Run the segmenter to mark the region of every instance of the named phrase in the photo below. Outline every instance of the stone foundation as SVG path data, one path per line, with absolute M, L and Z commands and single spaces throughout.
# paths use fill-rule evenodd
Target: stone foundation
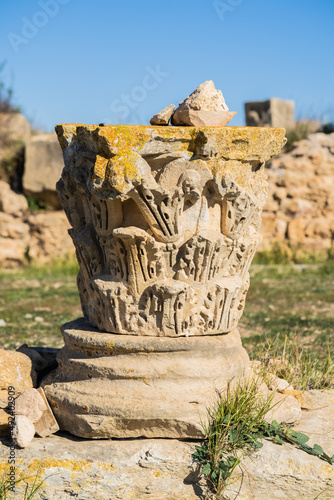
M 92 328 L 83 318 L 63 326 L 64 347 L 58 356 L 59 368 L 42 384 L 61 428 L 81 437 L 102 438 L 159 437 L 200 439 L 203 435 L 201 421 L 207 418 L 207 406 L 217 401 L 217 391 L 223 391 L 229 378 L 238 379 L 246 372 L 249 364 L 248 356 L 241 344 L 240 336 L 237 330 L 227 334 L 208 337 L 160 338 L 104 333 Z
M 75 438 L 65 433 L 42 439 L 35 438 L 27 449 L 16 450 L 17 464 L 17 478 L 30 476 L 28 483 L 32 485 L 37 470 L 41 466 L 41 477 L 45 482 L 35 499 L 64 500 L 71 498 L 86 500 L 94 498 L 101 500 L 141 500 L 148 498 L 155 500 L 214 500 L 214 496 L 209 494 L 205 478 L 201 477 L 198 465 L 192 458 L 197 443 L 193 441 L 183 442 L 173 439 L 150 439 L 104 440 L 94 441 Z M 264 439 L 264 446 L 249 458 L 244 455 L 241 465 L 233 473 L 232 482 L 223 496 L 228 500 L 242 499 L 247 500 L 313 500 L 317 497 L 323 500 L 332 500 L 334 496 L 334 467 L 288 444 L 280 446 Z M 310 435 L 310 446 L 318 442 L 329 455 L 334 454 L 334 434 L 333 429 L 334 391 L 309 391 L 306 396 L 313 401 L 313 410 L 303 411 L 301 422 L 294 429 Z M 0 446 L 0 469 L 5 472 L 9 467 L 7 461 L 9 453 L 10 440 L 6 438 Z M 23 498 L 25 482 L 18 485 L 15 497 Z

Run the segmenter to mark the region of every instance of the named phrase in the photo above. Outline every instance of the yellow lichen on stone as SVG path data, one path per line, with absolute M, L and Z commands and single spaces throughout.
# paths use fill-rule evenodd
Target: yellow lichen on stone
M 94 166 L 93 175 L 93 181 L 95 181 L 99 180 L 103 181 L 105 177 L 107 166 L 109 160 L 97 154 L 96 159 Z
M 92 463 L 85 460 L 56 459 L 54 458 L 45 458 L 40 460 L 36 459 L 32 460 L 27 467 L 29 472 L 37 472 L 39 469 L 42 472 L 46 471 L 51 468 L 64 468 L 68 469 L 72 472 L 77 473 L 83 472 L 92 468 Z
M 38 474 L 37 481 L 43 481 L 43 475 L 56 474 L 58 473 L 51 469 L 66 469 L 70 471 L 73 480 L 81 474 L 92 469 L 93 465 L 100 469 L 110 472 L 116 472 L 119 470 L 111 464 L 109 464 L 102 462 L 90 462 L 86 460 L 77 460 L 49 458 L 44 458 L 40 459 L 35 459 L 26 465 L 23 460 L 17 459 L 15 476 L 19 480 L 24 478 L 24 481 L 30 484 L 36 481 L 36 475 Z M 10 467 L 6 461 L 0 461 L 0 477 L 3 477 L 8 471 Z
M 138 156 L 138 154 L 131 150 L 126 150 L 128 151 L 124 151 L 122 155 L 118 155 L 114 157 L 110 160 L 109 167 L 110 169 L 108 173 L 107 171 L 108 177 L 106 180 L 110 185 L 113 188 L 120 193 L 126 193 L 130 189 L 131 189 L 134 183 L 140 183 L 141 178 L 136 168 L 136 163 Z
M 109 125 L 101 127 L 93 125 L 62 124 L 55 127 L 63 150 L 73 140 L 78 140 L 78 129 L 85 138 L 84 130 L 93 137 L 93 141 L 98 142 L 107 158 L 117 154 L 120 158 L 130 151 L 140 152 L 147 142 L 162 141 L 175 142 L 175 150 L 194 152 L 199 133 L 207 141 L 214 142 L 217 152 L 217 158 L 223 157 L 226 159 L 245 160 L 243 159 L 265 161 L 277 154 L 285 143 L 285 128 L 237 127 L 170 127 L 135 125 Z

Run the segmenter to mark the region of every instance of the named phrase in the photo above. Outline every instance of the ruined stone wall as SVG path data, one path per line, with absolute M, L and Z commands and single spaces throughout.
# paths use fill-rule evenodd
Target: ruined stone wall
M 270 248 L 274 242 L 287 243 L 298 245 L 310 250 L 323 250 L 329 248 L 333 245 L 334 231 L 334 133 L 326 135 L 322 133 L 314 133 L 304 140 L 297 142 L 289 152 L 281 154 L 274 158 L 268 166 L 269 188 L 269 195 L 267 203 L 262 214 L 262 226 L 260 231 L 263 235 L 262 248 Z

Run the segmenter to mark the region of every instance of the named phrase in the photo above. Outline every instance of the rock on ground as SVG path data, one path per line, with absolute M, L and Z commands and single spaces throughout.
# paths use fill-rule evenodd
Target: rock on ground
M 14 142 L 20 141 L 25 144 L 29 141 L 31 133 L 30 125 L 28 120 L 20 113 L 0 113 L 0 160 L 4 158 L 6 154 L 8 147 L 10 148 L 11 144 Z
M 192 458 L 192 454 L 198 441 L 184 442 L 172 439 L 87 440 L 81 439 L 64 433 L 43 439 L 34 439 L 28 448 L 17 451 L 17 459 L 20 463 L 20 473 L 34 475 L 41 464 L 41 478 L 45 479 L 44 492 L 49 500 L 64 500 L 73 497 L 79 500 L 89 500 L 96 497 L 100 500 L 136 499 L 151 498 L 155 500 L 190 500 L 212 498 L 208 495 L 204 478 L 200 476 L 198 465 Z M 288 444 L 280 446 L 264 440 L 264 447 L 249 459 L 245 458 L 242 463 L 243 467 L 236 471 L 236 483 L 231 484 L 224 496 L 229 500 L 235 499 L 246 500 L 314 500 L 318 494 L 322 500 L 332 500 L 334 496 L 334 467 Z M 329 455 L 334 453 L 334 432 L 333 423 L 334 401 L 334 391 L 308 391 L 317 409 L 313 411 L 303 411 L 301 422 L 294 429 L 310 434 L 310 444 L 319 443 Z M 10 443 L 9 439 L 4 439 L 0 449 L 0 464 L 5 467 Z
M 32 387 L 36 384 L 36 374 L 32 367 L 32 363 L 29 357 L 22 353 L 0 349 L 0 374 L 1 372 L 0 387 L 1 390 L 7 390 L 9 386 L 15 387 L 14 388 L 16 395 Z
M 35 431 L 38 436 L 44 438 L 49 436 L 59 431 L 59 426 L 56 420 L 47 400 L 43 389 L 40 387 L 37 389 L 43 400 L 45 405 L 45 409 L 41 417 L 35 424 Z
M 36 422 L 42 417 L 43 413 L 47 408 L 43 398 L 37 389 L 31 388 L 23 392 L 15 401 L 15 411 L 16 415 L 23 415 L 29 418 L 32 423 Z
M 14 420 L 14 424 L 12 428 L 12 438 L 14 443 L 21 448 L 25 448 L 29 445 L 33 438 L 35 434 L 35 429 L 33 424 L 29 418 L 23 415 L 16 415 Z

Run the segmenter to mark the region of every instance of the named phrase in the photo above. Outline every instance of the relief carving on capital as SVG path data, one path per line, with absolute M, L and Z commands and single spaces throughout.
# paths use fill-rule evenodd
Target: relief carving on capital
M 71 232 L 80 266 L 78 285 L 84 314 L 91 324 L 104 331 L 126 334 L 169 336 L 205 335 L 229 332 L 236 327 L 243 310 L 249 283 L 248 269 L 260 239 L 257 228 L 262 205 L 251 190 L 238 184 L 238 176 L 226 168 L 215 170 L 210 167 L 211 155 L 199 157 L 186 153 L 161 153 L 141 155 L 132 149 L 124 156 L 111 153 L 109 158 L 93 152 L 85 153 L 85 168 L 81 170 L 81 177 L 77 175 L 75 162 L 69 161 L 62 179 L 58 184 L 63 204 L 73 227 Z

